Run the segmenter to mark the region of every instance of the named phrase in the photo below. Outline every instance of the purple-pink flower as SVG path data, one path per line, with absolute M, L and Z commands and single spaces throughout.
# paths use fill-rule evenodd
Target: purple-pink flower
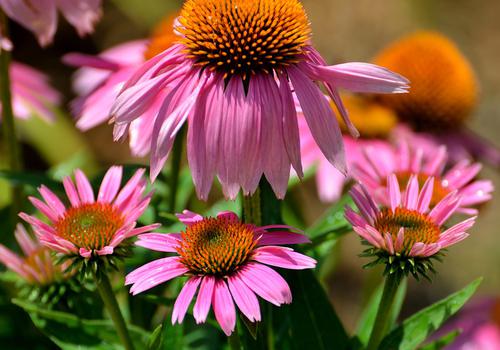
M 252 322 L 261 321 L 261 313 L 257 296 L 277 306 L 291 303 L 292 297 L 288 284 L 280 275 L 267 265 L 289 269 L 305 269 L 314 267 L 317 261 L 281 245 L 305 243 L 309 240 L 291 227 L 283 225 L 257 226 L 241 222 L 235 213 L 229 212 L 221 212 L 214 218 L 204 218 L 198 214 L 186 210 L 177 216 L 187 226 L 183 232 L 170 234 L 150 233 L 140 235 L 136 245 L 160 252 L 174 253 L 175 255 L 159 259 L 146 264 L 127 275 L 126 284 L 132 284 L 130 292 L 135 295 L 174 278 L 185 275 L 188 279 L 177 298 L 172 313 L 172 323 L 182 322 L 195 294 L 198 292 L 193 312 L 196 323 L 204 323 L 212 306 L 216 318 L 225 334 L 229 335 L 234 331 L 236 323 L 236 307 Z
M 12 19 L 34 33 L 37 37 L 40 45 L 45 46 L 51 43 L 57 28 L 58 16 L 58 11 L 60 11 L 66 19 L 78 32 L 80 36 L 93 32 L 95 23 L 98 21 L 101 15 L 101 0 L 0 0 L 0 8 Z
M 481 169 L 481 163 L 472 163 L 465 158 L 454 164 L 450 168 L 446 168 L 449 156 L 446 147 L 442 146 L 428 147 L 421 147 L 419 143 L 411 143 L 401 140 L 397 146 L 389 148 L 384 152 L 380 152 L 380 148 L 369 146 L 363 149 L 359 157 L 353 160 L 353 176 L 364 185 L 371 194 L 380 202 L 389 205 L 390 199 L 387 193 L 387 177 L 394 173 L 400 183 L 405 186 L 411 175 L 415 175 L 421 186 L 430 177 L 434 177 L 434 188 L 430 206 L 433 207 L 449 193 L 456 191 L 461 198 L 459 212 L 470 214 L 476 214 L 478 210 L 473 207 L 492 199 L 493 185 L 490 180 L 477 180 L 476 178 Z
M 65 271 L 68 264 L 57 264 L 53 258 L 50 249 L 40 244 L 38 240 L 30 235 L 26 230 L 23 225 L 18 224 L 15 233 L 15 237 L 25 256 L 19 256 L 0 243 L 0 262 L 24 279 L 27 283 L 35 285 L 43 286 L 66 279 L 71 275 L 71 271 Z
M 38 188 L 43 200 L 33 197 L 29 198 L 32 203 L 47 219 L 48 224 L 34 216 L 23 213 L 19 215 L 31 225 L 40 242 L 44 245 L 59 253 L 70 256 L 80 256 L 86 259 L 96 256 L 112 255 L 115 251 L 126 240 L 139 234 L 151 231 L 160 226 L 155 224 L 137 228 L 135 223 L 147 207 L 151 198 L 151 193 L 145 194 L 146 184 L 144 177 L 144 168 L 137 171 L 120 191 L 123 169 L 119 166 L 112 166 L 105 175 L 96 198 L 90 183 L 82 171 L 76 169 L 75 174 L 76 185 L 69 176 L 64 179 L 63 183 L 69 203 L 68 207 L 50 190 L 45 185 Z
M 60 95 L 55 89 L 50 86 L 48 77 L 42 73 L 24 64 L 16 62 L 12 62 L 10 68 L 10 73 L 12 97 L 12 105 L 14 116 L 23 119 L 27 119 L 33 116 L 38 116 L 49 122 L 55 119 L 53 108 L 59 104 L 61 99 Z M 1 114 L 1 104 L 0 106 L 0 116 Z
M 297 114 L 294 99 L 299 101 L 311 133 L 325 157 L 341 171 L 345 172 L 343 144 L 339 127 L 333 111 L 317 83 L 321 83 L 332 98 L 351 132 L 356 135 L 356 130 L 349 120 L 337 89 L 342 88 L 357 92 L 386 93 L 406 92 L 408 80 L 379 66 L 362 63 L 348 63 L 329 67 L 310 43 L 311 29 L 304 9 L 298 0 L 268 0 L 264 2 L 255 0 L 214 0 L 208 1 L 188 0 L 181 11 L 176 28 L 178 43 L 144 63 L 124 86 L 112 110 L 117 126 L 116 139 L 125 135 L 128 125 L 150 108 L 169 87 L 156 118 L 151 139 L 151 174 L 154 179 L 161 170 L 171 150 L 175 137 L 184 124 L 188 122 L 187 153 L 198 195 L 202 200 L 207 198 L 215 175 L 220 179 L 225 196 L 234 199 L 241 188 L 245 194 L 253 193 L 264 174 L 277 196 L 283 198 L 286 192 L 291 166 L 302 176 Z M 262 28 L 263 23 L 268 23 L 270 27 Z M 229 39 L 238 34 L 239 40 Z M 262 20 L 253 20 L 258 15 Z
M 451 192 L 442 199 L 430 210 L 430 206 L 435 189 L 435 178 L 429 177 L 420 189 L 417 176 L 411 174 L 405 190 L 401 191 L 396 175 L 392 174 L 387 177 L 387 194 L 389 198 L 389 205 L 379 202 L 364 186 L 354 187 L 350 193 L 360 213 L 357 213 L 348 207 L 345 214 L 347 219 L 353 226 L 354 231 L 375 248 L 391 256 L 414 257 L 424 258 L 433 256 L 441 250 L 461 241 L 469 235 L 467 231 L 475 224 L 475 217 L 471 217 L 445 230 L 444 224 L 460 207 L 462 198 L 455 191 Z

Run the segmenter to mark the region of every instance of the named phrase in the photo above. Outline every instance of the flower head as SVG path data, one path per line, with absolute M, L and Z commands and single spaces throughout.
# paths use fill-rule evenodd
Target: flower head
M 241 222 L 233 212 L 221 212 L 214 218 L 205 218 L 188 210 L 177 216 L 187 226 L 181 233 L 165 234 L 141 234 L 136 244 L 155 251 L 174 253 L 175 255 L 150 262 L 127 275 L 125 284 L 132 284 L 131 291 L 134 295 L 154 287 L 173 278 L 184 275 L 189 277 L 176 300 L 172 315 L 172 323 L 182 322 L 190 304 L 198 290 L 198 294 L 194 307 L 194 316 L 198 324 L 206 321 L 211 305 L 218 323 L 228 336 L 233 332 L 236 322 L 235 304 L 251 322 L 261 321 L 260 307 L 256 295 L 278 306 L 292 302 L 292 296 L 288 285 L 282 277 L 267 265 L 290 269 L 299 269 L 314 268 L 316 261 L 281 245 L 295 244 L 309 242 L 305 236 L 291 231 L 291 227 L 279 225 L 259 227 Z
M 70 205 L 66 207 L 60 199 L 44 185 L 38 189 L 44 201 L 30 196 L 31 203 L 48 219 L 47 223 L 25 213 L 19 214 L 23 219 L 32 225 L 37 236 L 42 244 L 69 258 L 81 257 L 85 262 L 97 261 L 101 258 L 107 258 L 122 257 L 127 255 L 130 244 L 129 239 L 139 234 L 153 230 L 160 225 L 152 225 L 136 228 L 136 221 L 142 214 L 150 202 L 151 193 L 145 195 L 146 181 L 143 177 L 144 169 L 138 170 L 120 191 L 120 186 L 122 178 L 122 167 L 112 166 L 104 177 L 96 200 L 93 190 L 86 176 L 79 170 L 75 170 L 76 186 L 68 176 L 63 182 Z
M 389 147 L 382 154 L 377 147 L 369 146 L 363 148 L 359 157 L 352 162 L 353 176 L 364 185 L 373 196 L 380 202 L 387 206 L 391 203 L 387 193 L 387 177 L 394 173 L 401 185 L 405 187 L 411 177 L 415 176 L 421 187 L 430 177 L 434 178 L 433 194 L 430 204 L 431 209 L 435 206 L 445 197 L 456 190 L 461 198 L 459 212 L 471 214 L 476 214 L 477 210 L 473 207 L 490 200 L 493 189 L 493 183 L 489 180 L 477 180 L 476 178 L 481 169 L 481 165 L 464 159 L 457 163 L 453 164 L 451 168 L 447 169 L 448 159 L 448 152 L 444 146 L 422 148 L 401 140 L 396 147 Z
M 62 58 L 66 64 L 81 68 L 76 72 L 73 84 L 74 89 L 79 96 L 71 104 L 73 114 L 77 119 L 76 125 L 81 131 L 86 131 L 108 121 L 113 103 L 125 82 L 132 77 L 136 69 L 156 50 L 162 51 L 168 48 L 173 42 L 174 37 L 173 30 L 174 17 L 170 17 L 166 20 L 161 22 L 161 34 L 155 32 L 150 40 L 139 40 L 127 42 L 113 47 L 96 56 L 74 53 L 67 54 Z M 133 155 L 139 157 L 146 156 L 150 150 L 150 141 L 155 119 L 161 104 L 164 94 L 159 96 L 157 102 L 152 104 L 142 115 L 131 123 L 128 128 L 129 138 L 129 144 Z
M 35 1 L 25 0 L 0 0 L 0 7 L 9 17 L 34 33 L 37 37 L 40 45 L 45 46 L 52 42 L 57 27 L 58 15 L 57 10 L 60 10 L 68 22 L 76 28 L 80 36 L 93 32 L 95 23 L 98 21 L 101 15 L 101 0 L 39 0 Z
M 16 62 L 12 62 L 10 68 L 10 77 L 12 84 L 12 106 L 15 117 L 23 119 L 27 119 L 35 115 L 40 117 L 49 122 L 55 119 L 53 107 L 60 103 L 60 94 L 54 88 L 50 86 L 48 77 L 42 73 L 24 64 Z M 1 104 L 0 106 L 0 116 L 1 114 Z
M 50 249 L 40 244 L 39 240 L 30 236 L 22 224 L 18 224 L 15 233 L 16 239 L 25 256 L 19 256 L 4 246 L 0 244 L 0 262 L 1 262 L 31 285 L 44 286 L 67 279 L 72 273 L 65 271 L 67 266 L 56 263 L 51 254 Z
M 329 103 L 315 82 L 323 83 L 335 102 L 351 132 L 356 134 L 338 94 L 337 87 L 362 92 L 389 93 L 406 91 L 408 80 L 376 65 L 357 63 L 328 66 L 310 43 L 311 30 L 305 11 L 298 0 L 187 0 L 181 11 L 176 29 L 179 38 L 176 44 L 144 63 L 127 83 L 115 102 L 112 112 L 116 122 L 116 138 L 122 137 L 127 126 L 158 100 L 158 96 L 171 87 L 156 117 L 151 142 L 151 174 L 154 179 L 163 167 L 177 134 L 185 122 L 189 124 L 187 146 L 188 158 L 199 198 L 207 198 L 215 175 L 219 178 L 226 196 L 234 199 L 241 187 L 245 194 L 254 193 L 263 174 L 281 199 L 285 195 L 291 166 L 302 176 L 298 128 L 294 98 L 299 101 L 312 134 L 327 159 L 345 173 L 342 141 L 339 127 Z
M 392 174 L 387 177 L 388 195 L 390 199 L 390 206 L 376 201 L 368 191 L 362 186 L 353 188 L 350 193 L 359 211 L 359 215 L 350 208 L 346 208 L 346 218 L 353 225 L 353 229 L 372 247 L 365 251 L 365 256 L 374 256 L 378 258 L 371 264 L 386 263 L 385 273 L 411 273 L 417 278 L 421 275 L 426 277 L 429 270 L 433 271 L 431 258 L 436 258 L 442 250 L 464 239 L 468 236 L 467 230 L 471 228 L 475 222 L 474 216 L 447 229 L 443 226 L 448 219 L 460 206 L 461 197 L 455 191 L 450 193 L 436 204 L 431 210 L 429 206 L 435 190 L 435 181 L 433 177 L 428 178 L 419 190 L 419 180 L 414 174 L 410 177 L 405 190 L 401 192 L 397 176 Z

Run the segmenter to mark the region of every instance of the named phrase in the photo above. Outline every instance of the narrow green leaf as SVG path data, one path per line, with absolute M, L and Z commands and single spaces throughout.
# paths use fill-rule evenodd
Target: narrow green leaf
M 426 338 L 440 327 L 446 320 L 460 309 L 474 293 L 481 282 L 482 278 L 479 278 L 471 283 L 461 290 L 422 310 L 407 319 L 398 327 L 386 336 L 378 349 L 389 350 L 412 350 L 417 348 Z
M 288 279 L 292 288 L 294 302 L 288 307 L 290 312 L 292 336 L 293 340 L 292 345 L 294 349 L 313 349 L 323 350 L 336 349 L 341 350 L 346 349 L 349 344 L 349 339 L 324 290 L 314 275 L 312 271 L 308 270 L 290 273 Z
M 157 350 L 161 349 L 163 339 L 162 334 L 163 336 L 163 324 L 159 324 L 156 328 L 151 335 L 151 336 L 148 342 L 148 346 L 147 349 L 150 350 Z
M 452 343 L 460 333 L 460 331 L 459 330 L 455 330 L 432 342 L 420 348 L 420 350 L 439 350 L 443 349 L 448 345 Z
M 336 204 L 329 208 L 323 216 L 312 226 L 308 229 L 306 231 L 311 239 L 312 240 L 317 240 L 333 232 L 348 230 L 351 226 L 345 218 L 344 215 L 344 206 L 352 204 L 352 198 L 348 195 L 344 195 Z
M 374 292 L 362 313 L 358 322 L 357 331 L 358 338 L 361 343 L 366 346 L 368 342 L 373 325 L 375 321 L 383 290 L 383 284 L 380 284 Z M 397 292 L 396 295 L 391 313 L 390 329 L 392 329 L 400 312 L 406 295 L 407 285 L 407 281 L 405 278 L 401 283 Z

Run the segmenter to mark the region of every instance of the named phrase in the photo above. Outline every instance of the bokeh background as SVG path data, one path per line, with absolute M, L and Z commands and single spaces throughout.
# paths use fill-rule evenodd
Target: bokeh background
M 383 46 L 400 37 L 420 29 L 438 30 L 453 39 L 474 67 L 481 87 L 480 105 L 469 122 L 471 129 L 500 147 L 500 70 L 497 65 L 500 54 L 500 23 L 498 17 L 500 2 L 492 0 L 469 1 L 465 0 L 382 0 L 378 1 L 364 0 L 304 0 L 314 32 L 313 40 L 319 50 L 330 63 L 346 61 L 369 61 Z M 65 107 L 73 96 L 70 83 L 72 69 L 63 65 L 59 58 L 67 52 L 78 51 L 93 54 L 127 40 L 147 37 L 157 22 L 180 7 L 181 2 L 172 0 L 105 0 L 104 16 L 93 35 L 82 40 L 78 38 L 73 29 L 64 22 L 60 28 L 54 44 L 44 51 L 40 48 L 31 34 L 16 25 L 12 26 L 13 40 L 16 44 L 15 59 L 33 66 L 50 75 L 54 86 L 63 93 Z M 75 129 L 71 117 L 62 112 L 56 125 L 49 125 L 35 118 L 19 125 L 27 168 L 34 171 L 50 171 L 56 176 L 65 173 L 67 168 L 82 167 L 91 173 L 104 166 L 116 163 L 135 163 L 147 161 L 130 158 L 127 144 L 112 143 L 112 127 L 102 126 L 82 134 Z M 450 249 L 444 263 L 437 266 L 439 274 L 432 282 L 410 283 L 408 296 L 402 314 L 408 314 L 460 288 L 478 276 L 485 276 L 478 294 L 489 295 L 498 293 L 500 288 L 500 246 L 498 237 L 500 233 L 500 196 L 495 195 L 492 201 L 481 209 L 480 217 L 468 240 Z M 363 250 L 356 235 L 349 235 L 332 252 L 332 270 L 326 271 L 324 278 L 336 307 L 347 326 L 352 328 L 368 294 L 377 284 L 380 272 L 361 269 L 365 262 L 357 256 Z M 314 179 L 309 179 L 289 193 L 304 202 L 306 222 L 313 222 L 327 207 L 318 203 Z M 481 176 L 491 179 L 500 188 L 499 171 L 485 166 Z M 0 205 L 6 201 L 5 191 L 0 191 Z

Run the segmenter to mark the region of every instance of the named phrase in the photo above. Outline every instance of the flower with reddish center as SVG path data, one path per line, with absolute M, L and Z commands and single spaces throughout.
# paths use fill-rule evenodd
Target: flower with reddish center
M 382 263 L 386 264 L 385 274 L 400 273 L 406 274 L 410 273 L 417 278 L 421 275 L 425 277 L 429 270 L 433 271 L 431 258 L 436 258 L 442 250 L 464 239 L 468 236 L 467 230 L 475 224 L 475 217 L 469 218 L 445 230 L 444 225 L 448 219 L 460 206 L 461 198 L 456 191 L 450 193 L 436 204 L 434 208 L 429 208 L 434 192 L 434 177 L 428 178 L 420 190 L 417 176 L 411 176 L 403 193 L 396 175 L 392 174 L 387 177 L 387 191 L 390 201 L 389 206 L 376 201 L 363 185 L 352 189 L 350 193 L 360 213 L 354 212 L 350 207 L 346 208 L 346 218 L 353 225 L 353 229 L 372 247 L 365 251 L 364 256 L 375 256 L 376 260 L 370 264 Z
M 34 33 L 37 37 L 40 45 L 45 46 L 51 43 L 57 28 L 58 14 L 58 10 L 60 10 L 68 22 L 76 28 L 80 37 L 93 32 L 95 23 L 98 21 L 101 15 L 101 0 L 0 0 L 0 8 L 9 17 Z
M 478 99 L 478 86 L 474 72 L 469 62 L 450 39 L 440 33 L 423 31 L 406 36 L 383 49 L 373 61 L 406 76 L 412 83 L 411 92 L 399 98 L 393 98 L 389 95 L 377 97 L 379 102 L 395 110 L 400 118 L 416 130 L 423 133 L 408 134 L 401 130 L 401 134 L 411 138 L 410 142 L 429 143 L 434 146 L 443 144 L 447 145 L 453 161 L 458 161 L 466 157 L 483 159 L 496 166 L 500 166 L 500 150 L 467 129 L 466 124 L 477 105 Z
M 127 83 L 115 102 L 112 113 L 115 118 L 118 138 L 125 134 L 126 126 L 146 111 L 169 86 L 173 87 L 164 100 L 155 121 L 151 142 L 151 174 L 154 179 L 163 167 L 177 134 L 185 122 L 189 123 L 187 141 L 187 154 L 198 196 L 203 199 L 207 198 L 215 175 L 219 178 L 226 197 L 235 198 L 241 187 L 246 195 L 255 191 L 262 176 L 266 177 L 278 197 L 285 197 L 291 165 L 301 177 L 302 171 L 295 99 L 299 101 L 312 134 L 327 159 L 345 173 L 342 138 L 334 113 L 316 82 L 323 83 L 333 99 L 352 133 L 357 133 L 349 121 L 337 89 L 342 88 L 362 92 L 389 93 L 406 92 L 408 81 L 404 78 L 378 66 L 361 63 L 351 63 L 328 66 L 310 43 L 311 29 L 304 9 L 298 0 L 187 0 L 181 10 L 176 31 L 179 35 L 178 43 L 144 63 Z
M 161 22 L 162 35 L 156 30 L 151 40 L 139 40 L 127 42 L 113 47 L 95 56 L 78 53 L 68 53 L 63 58 L 63 62 L 71 66 L 80 67 L 75 76 L 73 84 L 73 88 L 79 96 L 71 104 L 72 112 L 77 120 L 76 125 L 80 130 L 85 131 L 109 121 L 112 105 L 124 83 L 133 76 L 136 69 L 151 55 L 155 52 L 161 52 L 171 46 L 174 38 L 173 29 L 174 19 L 171 15 L 167 20 Z M 162 101 L 166 94 L 166 92 L 158 97 L 157 102 L 152 104 L 142 115 L 131 123 L 128 129 L 129 133 L 129 144 L 133 155 L 140 157 L 146 156 L 150 150 L 152 132 L 155 119 Z
M 217 322 L 228 336 L 234 331 L 236 320 L 235 304 L 251 322 L 261 321 L 259 302 L 256 295 L 277 306 L 290 303 L 292 299 L 291 292 L 287 283 L 281 276 L 267 265 L 290 269 L 299 269 L 314 268 L 316 261 L 281 245 L 304 243 L 310 241 L 301 234 L 293 232 L 293 228 L 282 225 L 275 225 L 259 227 L 241 222 L 233 212 L 221 212 L 214 218 L 205 218 L 188 210 L 176 216 L 187 226 L 181 233 L 165 234 L 141 234 L 136 245 L 157 251 L 175 253 L 175 255 L 153 261 L 131 272 L 126 278 L 126 284 L 132 284 L 130 292 L 135 295 L 183 274 L 189 277 L 176 300 L 172 315 L 172 323 L 182 322 L 194 296 L 198 292 L 193 312 L 197 323 L 204 323 L 212 305 Z
M 38 116 L 49 122 L 55 119 L 53 107 L 60 103 L 60 94 L 54 88 L 50 86 L 48 77 L 44 74 L 24 64 L 16 62 L 12 62 L 10 66 L 10 77 L 12 84 L 12 104 L 14 116 L 21 119 L 27 119 L 33 116 Z M 0 103 L 0 117 L 2 108 Z
M 122 257 L 127 255 L 130 244 L 129 239 L 141 233 L 148 232 L 158 227 L 157 224 L 136 228 L 136 221 L 142 214 L 150 202 L 151 194 L 144 194 L 146 187 L 146 181 L 143 176 L 145 169 L 138 170 L 121 190 L 122 167 L 112 166 L 104 177 L 96 200 L 91 186 L 85 175 L 79 170 L 75 170 L 76 186 L 69 177 L 64 179 L 64 186 L 71 206 L 66 207 L 60 199 L 44 185 L 38 189 L 44 201 L 30 196 L 31 203 L 48 219 L 47 223 L 25 213 L 19 214 L 22 218 L 33 226 L 34 231 L 42 244 L 61 254 L 71 257 L 79 256 L 87 260 L 100 257 Z
M 15 233 L 16 239 L 24 254 L 24 257 L 18 255 L 8 249 L 4 245 L 0 244 L 0 261 L 10 269 L 24 279 L 28 284 L 40 286 L 46 286 L 56 282 L 62 281 L 68 278 L 72 273 L 66 272 L 67 264 L 56 264 L 51 254 L 50 249 L 44 246 L 35 238 L 31 237 L 22 225 L 18 224 Z
M 459 212 L 476 215 L 477 211 L 473 207 L 488 201 L 492 198 L 493 185 L 490 180 L 477 180 L 476 178 L 482 167 L 479 163 L 471 163 L 467 159 L 454 164 L 450 169 L 444 170 L 448 162 L 448 152 L 444 146 L 429 148 L 422 148 L 414 146 L 405 141 L 400 141 L 396 147 L 391 147 L 381 154 L 379 148 L 370 146 L 363 147 L 359 157 L 352 161 L 352 173 L 355 179 L 361 182 L 378 201 L 388 206 L 390 202 L 387 192 L 387 176 L 394 173 L 402 186 L 406 186 L 411 176 L 415 175 L 421 187 L 429 177 L 434 177 L 433 195 L 430 204 L 431 209 L 451 192 L 457 191 L 461 198 Z
M 351 180 L 352 164 L 362 157 L 362 148 L 369 146 L 375 149 L 379 158 L 383 153 L 391 151 L 390 135 L 397 122 L 397 117 L 392 110 L 366 99 L 355 96 L 343 96 L 344 103 L 353 123 L 360 133 L 360 137 L 356 139 L 349 135 L 346 125 L 339 120 L 341 126 L 346 155 L 346 161 L 349 172 L 347 176 L 343 174 L 326 159 L 311 134 L 303 115 L 299 112 L 300 151 L 305 170 L 316 167 L 316 182 L 318 194 L 321 201 L 326 202 L 335 202 L 341 197 L 345 184 Z

